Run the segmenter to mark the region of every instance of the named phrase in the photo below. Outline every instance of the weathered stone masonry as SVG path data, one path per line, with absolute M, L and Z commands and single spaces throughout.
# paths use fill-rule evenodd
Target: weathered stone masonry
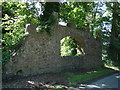
M 25 42 L 17 52 L 17 55 L 14 56 L 11 61 L 6 64 L 5 69 L 8 74 L 14 75 L 19 73 L 22 75 L 29 75 L 45 73 L 50 72 L 58 72 L 66 70 L 74 69 L 78 68 L 83 69 L 88 69 L 100 66 L 102 65 L 101 54 L 101 46 L 99 43 L 99 42 L 92 38 L 91 34 L 89 32 L 85 31 L 81 31 L 76 29 L 72 27 L 65 27 L 57 25 L 53 25 L 52 30 L 52 34 L 51 36 L 46 33 L 45 34 L 41 34 L 37 32 L 36 33 L 36 28 L 34 25 L 30 25 L 27 29 L 27 30 L 29 33 L 29 34 L 26 38 Z M 61 57 L 60 54 L 60 40 L 67 36 L 71 36 L 75 38 L 78 42 L 82 40 L 84 44 L 84 51 L 86 52 L 85 56 L 73 56 Z

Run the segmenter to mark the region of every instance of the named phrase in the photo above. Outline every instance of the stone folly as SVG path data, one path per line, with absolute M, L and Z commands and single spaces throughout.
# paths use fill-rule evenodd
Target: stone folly
M 97 67 L 102 66 L 101 51 L 101 44 L 93 38 L 89 32 L 87 31 L 82 31 L 78 30 L 73 27 L 64 27 L 57 24 L 53 25 L 51 31 L 52 31 L 52 35 L 46 34 L 48 33 L 41 34 L 36 31 L 36 27 L 35 26 L 31 24 L 26 28 L 29 33 L 28 36 L 25 37 L 25 39 L 24 43 L 16 53 L 16 54 L 11 60 L 11 61 L 6 64 L 5 69 L 6 73 L 9 75 L 14 75 L 18 74 L 23 75 L 30 75 L 46 73 L 53 72 L 58 72 L 71 70 L 76 69 L 89 69 Z M 78 43 L 79 47 L 83 48 L 85 53 L 85 55 L 83 56 L 60 56 L 60 42 L 64 37 L 68 37 L 66 36 L 70 36 L 74 38 Z

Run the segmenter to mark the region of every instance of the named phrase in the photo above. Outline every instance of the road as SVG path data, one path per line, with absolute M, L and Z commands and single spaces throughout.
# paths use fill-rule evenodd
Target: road
M 120 90 L 120 72 L 115 74 L 114 74 L 103 78 L 92 83 L 84 86 L 80 86 L 79 88 L 118 88 L 118 90 Z

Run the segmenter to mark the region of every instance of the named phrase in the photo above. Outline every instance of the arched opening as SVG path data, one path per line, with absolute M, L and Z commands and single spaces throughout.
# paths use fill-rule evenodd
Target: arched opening
M 74 38 L 70 36 L 68 36 L 64 38 L 60 41 L 60 55 L 63 56 L 81 56 L 85 55 L 84 48 L 83 49 L 84 45 L 84 44 L 82 40 L 81 39 L 77 39 L 77 40 Z

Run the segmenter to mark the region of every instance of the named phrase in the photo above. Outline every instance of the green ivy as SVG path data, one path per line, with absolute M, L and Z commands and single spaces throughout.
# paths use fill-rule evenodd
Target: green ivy
M 3 68 L 4 66 L 8 61 L 9 63 L 9 61 L 11 57 L 11 56 L 10 52 L 6 51 L 7 52 L 2 52 L 2 64 Z

